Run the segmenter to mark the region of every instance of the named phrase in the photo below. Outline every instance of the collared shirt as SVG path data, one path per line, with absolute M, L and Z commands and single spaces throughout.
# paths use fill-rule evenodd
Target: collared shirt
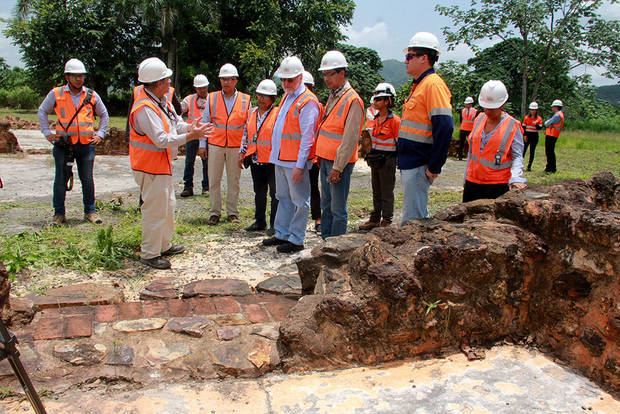
M 289 168 L 311 168 L 313 160 L 307 160 L 310 152 L 315 140 L 316 130 L 319 114 L 319 109 L 315 102 L 311 101 L 300 110 L 299 116 L 300 130 L 302 136 L 297 161 L 285 161 L 279 160 L 282 133 L 288 111 L 295 99 L 305 92 L 306 87 L 303 83 L 292 93 L 287 95 L 286 99 L 280 103 L 280 108 L 274 126 L 271 143 L 272 148 L 271 150 L 269 162 L 276 165 Z
M 236 89 L 231 97 L 227 97 L 221 90 L 219 91 L 222 95 L 228 115 L 230 115 L 236 101 L 237 96 L 238 92 Z M 210 107 L 211 106 L 207 105 L 204 110 L 203 114 L 202 123 L 211 123 L 212 121 L 210 111 Z M 199 148 L 206 148 L 207 144 L 207 139 L 199 139 Z
M 337 150 L 332 169 L 342 172 L 347 165 L 352 156 L 356 146 L 359 141 L 359 129 L 364 115 L 363 108 L 357 102 L 353 102 L 349 110 L 345 123 L 342 140 Z M 331 92 L 326 104 L 324 116 L 327 116 L 338 101 L 351 87 L 350 82 L 346 81 L 341 87 Z
M 186 133 L 188 126 L 174 110 L 170 111 L 161 111 L 168 121 L 170 130 L 167 134 L 164 128 L 163 121 L 153 109 L 147 106 L 143 106 L 134 113 L 134 123 L 133 127 L 138 134 L 146 135 L 150 138 L 154 145 L 160 148 L 175 148 L 186 143 L 187 138 Z M 160 107 L 167 108 L 167 99 L 165 96 L 159 99 L 149 91 L 145 89 L 145 93 L 157 104 L 159 101 Z
M 259 131 L 264 121 L 269 113 L 274 110 L 274 106 L 272 105 L 261 115 L 258 108 L 255 109 L 257 113 L 256 124 L 256 130 Z M 245 154 L 247 151 L 248 142 L 248 138 L 247 127 L 244 127 L 244 130 L 241 144 L 239 152 L 241 154 Z M 257 164 L 257 153 L 255 152 L 252 157 L 253 162 Z M 251 116 L 247 118 L 249 120 Z
M 56 99 L 53 88 L 48 94 L 39 107 L 37 115 L 41 131 L 46 137 L 52 133 L 49 124 L 48 115 L 55 109 Z M 93 95 L 95 98 L 95 105 L 94 110 L 96 115 L 100 117 L 99 127 L 97 133 L 95 134 L 103 138 L 105 137 L 109 120 L 109 115 L 106 108 L 98 94 L 93 90 Z M 79 93 L 75 94 L 71 91 L 68 84 L 63 87 L 64 92 L 69 92 L 75 108 L 77 109 L 80 101 L 81 93 L 87 89 L 83 86 Z

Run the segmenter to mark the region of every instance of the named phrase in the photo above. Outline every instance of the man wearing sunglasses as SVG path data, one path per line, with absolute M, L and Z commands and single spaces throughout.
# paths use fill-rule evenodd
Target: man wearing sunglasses
M 436 36 L 427 32 L 418 32 L 411 39 L 406 50 L 405 63 L 407 73 L 414 78 L 409 96 L 404 102 L 398 142 L 398 167 L 401 171 L 401 179 L 403 191 L 402 224 L 412 219 L 428 217 L 428 190 L 434 179 L 439 175 L 446 160 L 453 131 L 452 107 L 450 102 L 451 94 L 445 83 L 434 71 L 433 67 L 439 56 L 439 42 Z

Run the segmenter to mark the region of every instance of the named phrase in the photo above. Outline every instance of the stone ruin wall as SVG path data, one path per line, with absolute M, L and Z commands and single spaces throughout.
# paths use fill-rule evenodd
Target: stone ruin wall
M 366 235 L 352 234 L 332 239 L 313 250 L 311 258 L 302 259 L 298 264 L 305 292 L 315 294 L 302 297 L 281 325 L 280 343 L 285 370 L 330 369 L 359 364 L 371 364 L 422 355 L 440 355 L 462 349 L 471 359 L 481 357 L 478 346 L 487 346 L 502 340 L 538 346 L 618 395 L 620 387 L 620 183 L 611 173 L 601 173 L 586 181 L 573 181 L 553 186 L 530 189 L 521 194 L 512 192 L 497 200 L 485 200 L 453 206 L 435 215 L 432 219 L 412 222 L 403 227 L 378 228 Z

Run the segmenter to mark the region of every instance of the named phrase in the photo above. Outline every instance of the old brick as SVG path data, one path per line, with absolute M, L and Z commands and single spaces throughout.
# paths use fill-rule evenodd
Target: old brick
M 257 323 L 270 322 L 270 318 L 268 313 L 266 311 L 261 305 L 255 304 L 251 304 L 247 305 L 242 305 L 243 312 L 247 319 L 252 323 Z
M 143 315 L 142 302 L 126 302 L 118 305 L 118 315 L 117 320 L 125 320 L 142 319 Z
M 146 318 L 159 317 L 167 317 L 168 313 L 166 303 L 162 301 L 145 301 L 144 304 L 144 314 Z
M 60 318 L 41 318 L 39 321 L 35 330 L 34 339 L 37 340 L 41 340 L 58 339 L 63 337 L 64 319 Z
M 116 305 L 102 305 L 95 307 L 95 320 L 100 323 L 106 323 L 113 322 L 117 320 L 117 313 L 118 313 Z
M 191 311 L 191 304 L 190 300 L 172 299 L 166 301 L 168 307 L 169 315 L 173 317 L 180 317 L 191 316 L 192 312 Z
M 228 296 L 229 297 L 217 297 L 213 298 L 218 315 L 219 314 L 238 313 L 241 311 L 239 305 L 233 298 Z
M 75 315 L 71 316 L 67 316 L 65 319 L 65 332 L 64 337 L 67 338 L 90 337 L 92 334 L 92 317 L 89 315 Z
M 215 305 L 213 298 L 192 298 L 191 301 L 193 310 L 193 314 L 198 315 L 214 314 L 217 313 Z

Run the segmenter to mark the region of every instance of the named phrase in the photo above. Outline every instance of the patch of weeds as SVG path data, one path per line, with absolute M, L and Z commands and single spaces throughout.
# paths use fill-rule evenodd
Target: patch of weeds
M 6 248 L 4 253 L 0 254 L 0 259 L 4 264 L 8 273 L 9 273 L 11 281 L 15 280 L 15 275 L 27 268 L 38 260 L 40 256 L 30 253 L 25 253 L 18 241 L 11 245 L 7 242 L 5 245 Z
M 425 315 L 427 315 L 434 309 L 438 307 L 441 301 L 442 300 L 438 300 L 434 302 L 429 302 L 423 301 L 423 303 L 426 307 Z
M 9 387 L 4 386 L 0 387 L 0 400 L 5 400 L 3 399 L 14 397 L 18 395 L 15 391 L 15 390 L 10 387 Z

